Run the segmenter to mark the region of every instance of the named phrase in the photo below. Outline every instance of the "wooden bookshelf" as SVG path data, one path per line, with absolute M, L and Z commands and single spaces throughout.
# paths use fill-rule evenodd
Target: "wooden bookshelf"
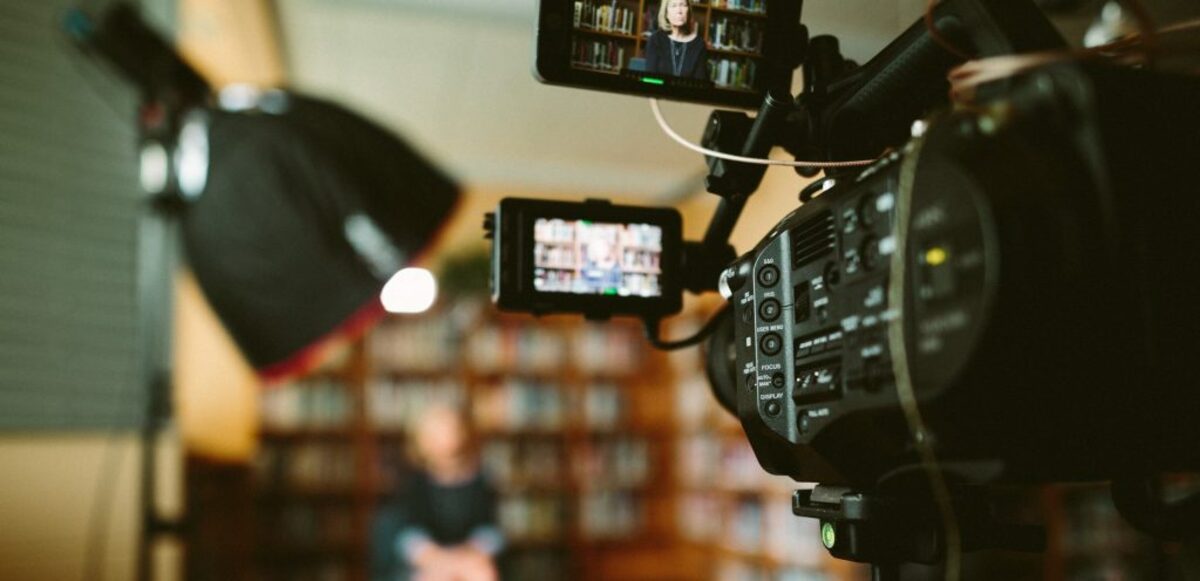
M 249 559 L 237 578 L 286 579 L 313 575 L 352 580 L 369 578 L 367 552 L 371 512 L 374 500 L 366 485 L 368 472 L 366 450 L 370 441 L 362 403 L 366 367 L 363 345 L 353 345 L 326 367 L 307 377 L 265 389 L 260 396 L 260 449 L 249 471 L 247 486 L 252 501 L 246 516 L 252 542 L 248 544 Z
M 665 387 L 665 357 L 647 346 L 638 325 L 624 320 L 592 325 L 577 317 L 533 317 L 496 313 L 490 305 L 462 303 L 425 316 L 388 318 L 367 340 L 368 366 L 365 413 L 375 454 L 392 460 L 376 460 L 371 485 L 380 499 L 401 477 L 392 466 L 402 455 L 403 436 L 413 417 L 372 409 L 379 404 L 407 410 L 433 400 L 466 404 L 483 440 L 483 461 L 500 493 L 500 521 L 508 537 L 510 578 L 647 578 L 641 572 L 629 577 L 623 563 L 633 555 L 655 553 L 662 564 L 673 563 L 675 550 L 672 417 Z M 409 341 L 420 341 L 426 351 L 422 357 L 394 356 Z

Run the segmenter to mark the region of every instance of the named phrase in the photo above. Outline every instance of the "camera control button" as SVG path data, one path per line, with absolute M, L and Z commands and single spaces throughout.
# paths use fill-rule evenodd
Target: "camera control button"
M 765 355 L 772 356 L 777 354 L 782 350 L 783 344 L 782 338 L 776 333 L 768 333 L 760 339 L 760 348 Z
M 781 404 L 777 401 L 773 400 L 766 403 L 765 410 L 768 416 L 777 416 L 781 411 Z
M 772 375 L 771 381 L 771 385 L 775 388 L 781 388 L 785 386 L 786 380 L 782 373 L 777 372 Z
M 757 275 L 757 279 L 760 284 L 766 287 L 771 287 L 778 283 L 780 275 L 778 267 L 771 265 L 766 265 L 760 269 Z
M 768 322 L 773 322 L 779 318 L 781 311 L 781 307 L 779 301 L 775 299 L 767 299 L 760 304 L 758 311 L 761 318 Z

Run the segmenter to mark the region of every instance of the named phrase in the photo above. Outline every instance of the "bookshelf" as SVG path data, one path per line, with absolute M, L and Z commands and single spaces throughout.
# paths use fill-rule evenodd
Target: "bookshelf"
M 616 75 L 629 68 L 633 59 L 644 57 L 645 44 L 657 27 L 659 0 L 577 0 L 574 5 L 572 52 L 572 67 Z M 709 54 L 709 77 L 718 87 L 737 90 L 751 90 L 761 58 L 766 17 L 764 0 L 699 0 L 692 3 L 693 15 L 697 23 L 698 33 L 704 38 Z
M 662 399 L 663 357 L 646 346 L 639 327 L 619 321 L 591 325 L 574 316 L 536 318 L 496 313 L 488 306 L 467 301 L 426 316 L 386 319 L 367 340 L 366 415 L 374 459 L 369 486 L 374 496 L 383 500 L 400 482 L 404 434 L 423 405 L 436 400 L 466 405 L 482 438 L 481 459 L 500 493 L 499 519 L 508 539 L 507 574 L 513 579 L 616 578 L 628 552 L 669 549 L 674 534 L 671 519 L 673 498 L 664 483 L 672 482 L 669 402 Z M 403 347 L 416 342 L 423 346 L 418 354 Z
M 241 573 L 243 577 L 271 579 L 368 579 L 367 547 L 373 499 L 365 486 L 368 474 L 367 452 L 370 437 L 364 414 L 365 355 L 361 343 L 351 346 L 323 369 L 307 377 L 264 390 L 260 396 L 260 446 L 248 476 L 252 504 L 250 522 L 253 540 L 249 567 Z

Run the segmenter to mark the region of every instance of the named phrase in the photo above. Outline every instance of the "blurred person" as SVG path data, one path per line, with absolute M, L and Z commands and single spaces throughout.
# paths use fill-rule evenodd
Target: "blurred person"
M 708 79 L 708 55 L 705 41 L 699 33 L 699 26 L 693 15 L 691 0 L 664 0 L 660 5 L 658 17 L 658 28 L 651 36 L 646 45 L 645 53 L 647 72 L 678 77 L 704 80 Z
M 497 558 L 505 543 L 497 523 L 497 497 L 494 489 L 485 477 L 479 460 L 477 440 L 468 420 L 462 413 L 448 406 L 434 404 L 422 414 L 411 432 L 413 461 L 417 468 L 407 479 L 399 499 L 400 533 L 395 537 L 394 548 L 403 564 L 401 578 L 416 581 L 491 581 L 498 578 Z

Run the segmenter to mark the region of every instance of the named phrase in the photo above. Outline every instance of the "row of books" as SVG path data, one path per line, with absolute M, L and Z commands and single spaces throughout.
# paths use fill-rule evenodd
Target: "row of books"
M 590 430 L 603 431 L 613 430 L 621 426 L 628 416 L 629 410 L 625 391 L 615 384 L 604 382 L 590 384 L 584 387 L 582 392 L 581 413 L 582 426 Z M 626 361 L 635 358 L 631 353 Z
M 731 497 L 704 492 L 691 492 L 684 495 L 678 504 L 678 527 L 688 539 L 694 542 L 714 542 L 740 553 L 767 556 L 780 563 L 819 569 L 828 556 L 820 542 L 818 520 L 796 517 L 792 512 L 789 497 L 783 495 L 765 498 L 739 496 Z
M 711 426 L 713 419 L 722 413 L 729 414 L 720 409 L 713 395 L 709 381 L 703 372 L 693 371 L 680 377 L 675 383 L 674 398 L 674 409 L 678 424 L 684 431 L 690 431 Z M 675 351 L 670 355 L 672 364 L 677 370 L 682 372 L 684 367 L 694 364 L 696 370 L 703 369 L 703 363 L 698 355 L 699 349 L 689 349 Z M 671 325 L 666 334 L 673 337 L 682 336 L 691 336 L 696 328 L 689 326 L 682 330 L 679 325 Z
M 694 487 L 711 487 L 739 491 L 762 490 L 779 478 L 773 478 L 761 468 L 747 440 L 743 438 L 726 438 L 714 433 L 701 433 L 682 438 L 679 443 L 678 467 L 680 480 L 686 485 Z
M 713 7 L 761 14 L 765 14 L 766 9 L 765 4 L 766 0 L 710 0 L 709 4 Z
M 578 483 L 583 486 L 597 488 L 609 486 L 639 486 L 651 481 L 651 456 L 649 443 L 639 438 L 621 438 L 611 441 L 593 442 L 575 451 L 571 458 L 574 475 Z
M 402 322 L 389 322 L 381 325 L 370 334 L 369 348 L 373 368 L 377 371 L 439 371 L 449 368 L 458 360 L 457 349 L 460 333 L 449 317 L 430 317 L 426 318 L 407 319 Z
M 724 522 L 723 499 L 715 495 L 693 492 L 684 494 L 676 504 L 677 516 L 677 528 L 684 537 L 690 541 L 699 543 L 719 541 Z
M 571 341 L 571 361 L 576 370 L 587 374 L 609 376 L 621 376 L 636 372 L 642 365 L 647 346 L 644 338 L 633 328 L 614 325 L 610 323 L 586 325 L 576 330 Z
M 614 41 L 591 41 L 574 38 L 572 42 L 572 64 L 577 67 L 581 67 L 615 72 L 619 72 L 626 64 L 626 48 L 623 43 Z
M 724 518 L 725 528 L 723 536 L 724 543 L 738 551 L 745 552 L 760 552 L 766 539 L 764 522 L 762 500 L 746 497 L 739 497 L 729 508 Z
M 564 449 L 561 442 L 541 440 L 491 440 L 484 445 L 480 456 L 486 471 L 501 490 L 511 490 L 523 487 L 554 486 L 562 482 L 564 457 Z
M 325 378 L 315 378 L 267 389 L 260 392 L 260 415 L 263 427 L 270 430 L 323 429 L 345 427 L 349 425 L 353 411 L 353 400 L 344 383 L 338 380 Z
M 753 59 L 719 58 L 711 58 L 708 62 L 709 77 L 717 86 L 745 90 L 752 90 L 755 82 L 757 65 Z
M 374 379 L 366 389 L 365 411 L 369 423 L 374 429 L 405 431 L 412 428 L 422 412 L 431 405 L 442 404 L 458 407 L 464 404 L 466 397 L 466 389 L 454 378 L 447 378 L 424 380 L 397 380 L 384 377 Z
M 481 387 L 474 403 L 475 418 L 480 427 L 487 430 L 506 431 L 533 430 L 559 430 L 569 424 L 591 432 L 608 432 L 622 427 L 630 419 L 626 390 L 611 382 L 596 382 L 587 384 L 577 391 L 558 384 L 521 380 L 510 380 L 490 387 Z
M 498 512 L 501 527 L 509 538 L 515 542 L 530 541 L 556 541 L 565 538 L 568 528 L 564 496 L 551 494 L 513 494 L 501 499 Z M 643 505 L 636 495 L 629 493 L 604 491 L 584 494 L 577 498 L 578 534 L 586 539 L 609 539 L 634 535 L 643 528 L 645 519 Z
M 713 48 L 725 50 L 731 50 L 759 54 L 762 48 L 763 22 L 734 17 L 721 17 L 712 19 L 708 26 L 708 45 Z
M 622 251 L 621 268 L 627 270 L 638 270 L 658 272 L 660 269 L 660 252 L 651 250 L 639 250 L 626 248 Z
M 573 245 L 561 245 L 538 242 L 535 246 L 535 266 L 546 268 L 559 268 L 572 269 L 576 268 L 578 261 L 578 249 Z
M 575 28 L 589 29 L 633 35 L 637 25 L 637 11 L 621 4 L 616 0 L 607 1 L 603 0 L 577 0 L 574 4 L 573 24 Z
M 693 492 L 684 495 L 677 505 L 679 530 L 693 543 L 716 543 L 739 553 L 766 556 L 781 564 L 809 569 L 819 569 L 828 558 L 819 538 L 819 524 L 816 520 L 797 517 L 792 513 L 788 496 L 778 496 L 765 500 L 745 497 L 731 498 L 709 493 Z
M 510 540 L 516 541 L 561 539 L 565 530 L 565 514 L 563 498 L 557 494 L 510 494 L 501 498 L 498 509 L 498 516 L 501 527 Z
M 574 243 L 575 239 L 575 221 L 556 218 L 549 219 L 539 219 L 535 221 L 534 228 L 534 240 L 538 242 L 542 242 L 554 244 L 564 244 L 569 245 Z
M 790 495 L 773 495 L 764 500 L 764 541 L 760 548 L 775 561 L 815 569 L 820 567 L 828 561 L 829 557 L 820 539 L 820 522 L 816 519 L 798 517 L 792 511 Z
M 529 487 L 556 487 L 563 484 L 564 465 L 570 464 L 573 477 L 578 486 L 590 489 L 641 486 L 651 481 L 652 467 L 649 443 L 637 438 L 622 438 L 612 441 L 595 442 L 575 450 L 568 456 L 562 442 L 551 440 L 490 440 L 482 449 L 482 460 L 488 473 L 502 489 L 514 490 Z
M 352 489 L 356 478 L 356 461 L 353 446 L 344 442 L 311 441 L 287 445 L 279 444 L 264 445 L 255 459 L 255 484 L 261 491 L 340 492 Z
M 644 511 L 638 498 L 634 494 L 609 491 L 586 493 L 580 498 L 579 531 L 584 538 L 597 539 L 627 537 L 636 533 L 643 527 Z
M 303 502 L 296 502 L 285 505 L 279 511 L 264 511 L 257 514 L 257 536 L 265 545 L 284 547 L 348 542 L 352 538 L 354 521 L 352 511 L 341 505 L 319 504 Z
M 529 380 L 510 379 L 502 383 L 483 387 L 476 393 L 473 408 L 476 425 L 483 430 L 509 431 L 520 430 L 533 430 L 546 431 L 563 429 L 567 415 L 567 406 L 563 389 L 560 385 Z
M 621 229 L 619 240 L 622 246 L 636 247 L 654 250 L 661 250 L 662 242 L 662 230 L 659 226 L 655 226 L 647 224 L 630 224 Z
M 464 343 L 451 324 L 415 320 L 410 322 L 385 324 L 371 338 L 372 366 L 382 375 L 413 373 L 450 372 L 457 363 L 465 362 L 471 370 L 482 373 L 498 372 L 545 373 L 563 371 L 569 362 L 581 372 L 611 375 L 612 370 L 634 371 L 641 363 L 644 340 L 629 328 L 611 325 L 586 325 L 569 332 L 523 325 L 499 325 L 485 326 L 472 332 Z
M 480 329 L 470 335 L 465 346 L 465 359 L 474 370 L 480 372 L 512 372 L 541 373 L 558 372 L 565 368 L 568 353 L 563 334 L 554 330 L 527 326 L 510 325 L 506 326 L 491 326 Z
M 538 242 L 534 248 L 535 266 L 545 268 L 574 269 L 590 264 L 583 255 L 585 248 L 572 245 L 564 245 Z M 621 254 L 620 267 L 625 270 L 658 270 L 661 251 L 634 246 L 621 248 Z

